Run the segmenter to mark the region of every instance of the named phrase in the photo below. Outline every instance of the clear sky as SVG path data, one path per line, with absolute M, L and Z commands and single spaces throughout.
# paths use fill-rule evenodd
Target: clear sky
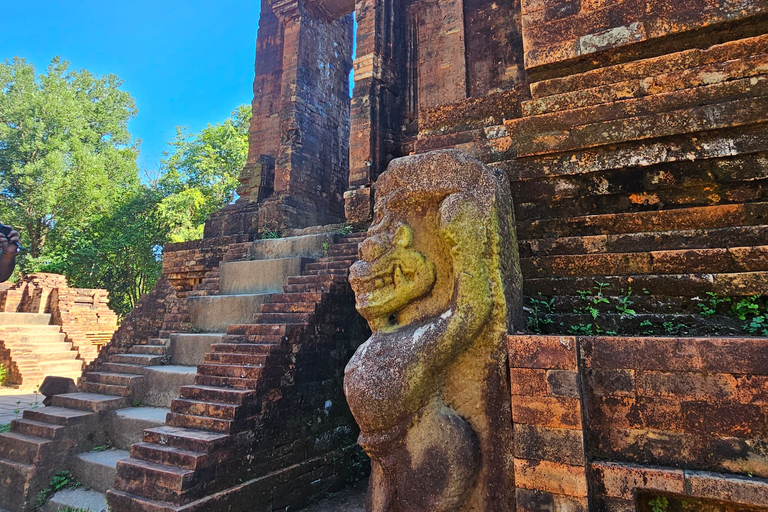
M 35 64 L 39 74 L 53 57 L 59 54 L 75 68 L 84 68 L 98 75 L 114 73 L 125 81 L 123 88 L 135 97 L 139 113 L 130 126 L 133 136 L 142 139 L 140 165 L 149 170 L 157 169 L 162 152 L 175 133 L 175 126 L 182 125 L 198 131 L 208 124 L 224 121 L 234 108 L 252 100 L 253 68 L 260 2 L 256 0 L 235 1 L 231 0 L 139 0 L 112 3 L 92 0 L 28 0 L 4 2 L 0 16 L 0 61 L 20 56 Z

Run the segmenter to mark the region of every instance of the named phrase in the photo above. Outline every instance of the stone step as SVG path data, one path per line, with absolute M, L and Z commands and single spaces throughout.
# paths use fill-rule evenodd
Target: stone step
M 284 346 L 289 336 L 278 335 L 240 334 L 228 334 L 222 338 L 221 343 L 213 344 L 211 346 L 213 351 L 215 346 L 229 344 L 267 344 L 279 347 Z
M 74 458 L 72 466 L 72 473 L 83 486 L 103 493 L 113 486 L 116 473 L 116 466 L 118 461 L 129 458 L 129 451 L 112 449 L 103 451 L 93 451 L 80 454 Z
M 33 465 L 25 464 L 5 459 L 0 459 L 0 475 L 3 475 L 3 487 L 7 489 L 21 489 L 32 479 L 37 467 Z M 20 492 L 15 492 L 2 496 L 3 502 L 3 507 L 12 510 L 23 510 L 25 507 L 30 508 L 34 501 Z
M 52 440 L 32 435 L 24 434 L 17 432 L 8 432 L 0 434 L 0 459 L 4 459 L 30 465 L 34 464 L 43 454 L 45 449 L 53 443 Z
M 65 510 L 83 512 L 107 512 L 107 504 L 105 494 L 94 490 L 90 490 L 82 488 L 68 489 L 59 491 L 52 497 L 48 501 L 42 508 L 42 512 L 60 512 Z
M 137 344 L 129 347 L 129 353 L 134 354 L 157 355 L 165 355 L 168 349 L 168 346 L 164 344 L 163 345 Z
M 206 354 L 205 360 L 205 364 L 216 364 L 239 365 L 253 365 L 264 366 L 268 356 L 264 354 L 249 354 L 237 353 L 215 352 L 213 353 Z
M 118 476 L 115 481 L 115 487 L 129 493 L 140 493 L 149 482 L 156 482 L 153 486 L 155 499 L 174 502 L 183 501 L 185 497 L 195 485 L 195 472 L 191 470 L 129 458 L 117 462 Z
M 185 366 L 195 366 L 203 363 L 205 354 L 210 351 L 211 344 L 220 342 L 224 335 L 223 333 L 209 334 L 192 334 L 180 333 L 171 336 L 171 347 L 170 351 L 171 359 L 171 364 Z
M 254 419 L 231 420 L 205 416 L 200 416 L 188 414 L 179 414 L 172 412 L 168 414 L 167 422 L 171 425 L 178 427 L 199 429 L 202 430 L 232 434 L 249 429 L 254 423 Z
M 233 344 L 220 344 L 212 345 L 210 354 L 219 353 L 253 355 L 265 355 L 286 351 L 286 349 L 275 343 L 235 343 Z
M 264 369 L 264 365 L 256 365 L 252 366 L 240 365 L 214 364 L 203 364 L 198 367 L 197 372 L 199 375 L 203 375 L 227 377 L 232 377 L 244 379 L 258 379 L 262 374 Z
M 253 324 L 309 324 L 315 316 L 311 313 L 305 313 L 295 312 L 293 313 L 261 313 L 254 316 Z
M 132 458 L 157 464 L 167 465 L 185 469 L 193 470 L 208 467 L 217 463 L 222 457 L 217 457 L 201 452 L 185 450 L 179 448 L 150 443 L 139 442 L 132 445 L 130 452 Z
M 304 235 L 275 239 L 267 239 L 257 240 L 249 244 L 245 252 L 246 259 L 253 260 L 261 260 L 294 257 L 314 258 L 322 255 L 325 244 L 333 245 L 334 235 L 330 233 L 321 233 L 319 234 Z
M 63 333 L 40 333 L 32 332 L 30 333 L 20 333 L 15 336 L 15 342 L 25 344 L 29 344 L 35 346 L 44 346 L 61 344 L 58 346 L 67 346 L 71 349 L 72 344 L 66 342 L 66 335 Z
M 124 386 L 132 386 L 139 385 L 144 379 L 143 375 L 120 373 L 96 372 L 91 372 L 84 375 L 87 382 Z
M 172 403 L 171 412 L 178 414 L 183 414 L 195 416 L 202 416 L 219 419 L 234 420 L 244 417 L 246 412 L 245 408 L 238 405 L 220 402 L 201 401 L 185 399 L 175 399 Z
M 324 294 L 317 292 L 311 293 L 283 293 L 271 295 L 265 304 L 278 303 L 291 303 L 295 302 L 306 303 L 318 303 L 322 298 Z
M 180 390 L 180 395 L 181 399 L 197 401 L 208 401 L 212 402 L 236 405 L 241 405 L 249 403 L 257 398 L 255 391 L 249 390 L 231 389 L 199 385 L 193 385 L 189 386 L 183 386 Z
M 260 294 L 226 295 L 216 295 L 189 297 L 188 305 L 191 322 L 197 328 L 205 332 L 225 332 L 228 325 L 246 323 L 250 322 L 254 314 L 258 312 L 260 307 L 269 297 L 271 293 L 262 293 Z
M 349 266 L 356 260 L 352 259 L 344 259 L 340 260 L 329 258 L 324 258 L 320 260 L 306 265 L 305 266 L 305 271 L 316 270 L 326 270 L 335 269 L 348 270 Z
M 109 358 L 109 362 L 115 363 L 148 366 L 155 366 L 163 364 L 164 356 L 139 354 L 112 354 Z
M 125 406 L 127 400 L 122 397 L 85 392 L 83 393 L 75 393 L 55 395 L 52 400 L 52 405 L 58 407 L 62 407 L 85 411 L 98 412 L 115 410 Z
M 264 304 L 261 309 L 261 314 L 268 313 L 313 313 L 316 311 L 318 303 L 316 302 L 287 302 L 283 303 L 272 303 Z
M 305 258 L 283 258 L 221 263 L 220 272 L 219 290 L 222 295 L 257 294 L 272 293 L 280 291 L 287 276 L 300 275 L 304 265 L 309 261 Z
M 302 275 L 309 276 L 315 276 L 328 275 L 341 276 L 346 277 L 348 274 L 348 269 L 327 269 L 325 270 L 309 270 L 305 271 Z
M 58 440 L 65 434 L 65 427 L 60 425 L 51 424 L 33 420 L 21 419 L 16 419 L 11 421 L 11 431 L 29 436 L 41 438 L 49 440 Z
M 303 276 L 306 277 L 320 277 L 324 278 L 333 277 L 338 277 L 344 280 L 344 282 L 333 283 L 325 282 L 298 284 L 288 284 L 284 286 L 283 291 L 286 293 L 296 293 L 319 292 L 330 293 L 335 292 L 344 293 L 348 289 L 348 285 L 346 281 L 346 276 L 334 276 L 325 275 L 321 276 Z
M 119 449 L 128 450 L 133 443 L 141 442 L 143 438 L 143 434 L 144 430 L 161 426 L 165 424 L 167 415 L 170 411 L 169 409 L 156 407 L 130 407 L 115 411 L 115 415 L 111 418 L 109 429 L 111 438 L 115 447 Z
M 78 425 L 84 423 L 96 421 L 99 418 L 92 412 L 85 411 L 62 407 L 50 406 L 34 409 L 28 409 L 23 412 L 23 418 L 35 421 L 64 426 Z
M 47 375 L 56 375 L 59 373 L 77 373 L 82 371 L 84 361 L 75 359 L 65 359 L 63 360 L 49 360 L 37 361 L 41 371 Z
M 9 324 L 7 325 L 0 325 L 0 332 L 4 335 L 22 336 L 37 335 L 52 335 L 61 333 L 61 326 L 57 325 L 43 325 L 29 324 L 13 325 Z
M 293 285 L 312 284 L 319 285 L 342 284 L 346 284 L 346 279 L 340 276 L 328 275 L 319 275 L 315 276 L 307 275 L 297 275 L 286 278 L 286 285 Z
M 82 391 L 89 393 L 107 395 L 118 397 L 130 397 L 133 393 L 132 388 L 128 386 L 108 384 L 87 381 L 80 384 Z
M 230 325 L 227 330 L 227 334 L 240 335 L 274 335 L 285 336 L 289 329 L 289 327 L 285 325 L 263 324 L 240 324 L 238 325 Z
M 165 425 L 158 427 L 145 430 L 142 442 L 157 444 L 164 446 L 172 447 L 195 452 L 210 453 L 225 447 L 230 442 L 230 438 L 225 434 Z
M 195 380 L 195 383 L 201 385 L 240 389 L 245 390 L 253 390 L 258 389 L 263 380 L 259 378 L 242 378 L 222 376 L 198 374 Z
M 100 369 L 101 371 L 113 373 L 138 374 L 143 374 L 145 366 L 141 365 L 126 364 L 118 363 L 113 363 L 107 362 L 101 364 Z
M 194 384 L 197 371 L 194 366 L 190 366 L 168 365 L 169 366 L 159 366 L 147 367 L 145 371 L 145 392 L 143 398 L 143 404 L 147 406 L 170 408 L 172 400 L 178 397 L 179 390 L 182 386 Z
M 49 351 L 45 351 L 35 352 L 35 356 L 42 362 L 53 361 L 60 361 L 75 360 L 78 356 L 78 352 L 73 350 L 65 349 L 67 350 Z
M 22 313 L 8 312 L 0 312 L 0 325 L 6 326 L 9 325 L 15 326 L 26 325 L 45 326 L 51 323 L 51 314 Z

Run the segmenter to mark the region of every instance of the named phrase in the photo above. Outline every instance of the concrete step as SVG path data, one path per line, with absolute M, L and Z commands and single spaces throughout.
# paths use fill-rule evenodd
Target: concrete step
M 94 451 L 83 453 L 74 458 L 72 466 L 72 473 L 84 486 L 103 493 L 113 485 L 115 477 L 117 461 L 129 458 L 129 451 L 112 449 L 103 451 Z
M 142 441 L 144 430 L 153 428 L 165 425 L 166 417 L 170 410 L 166 408 L 152 407 L 132 407 L 117 410 L 110 421 L 109 432 L 115 448 L 126 450 L 130 449 L 131 445 Z
M 281 290 L 285 281 L 286 277 L 300 275 L 304 265 L 310 260 L 303 258 L 297 258 L 285 258 L 221 263 L 220 268 L 221 274 L 219 288 L 222 295 L 275 293 Z
M 58 395 L 53 396 L 52 406 L 69 408 L 78 410 L 95 412 L 108 411 L 124 407 L 127 401 L 125 398 L 115 396 L 83 392 L 85 393 L 74 393 Z
M 67 489 L 57 492 L 44 506 L 41 512 L 60 512 L 63 510 L 71 510 L 81 512 L 107 512 L 107 504 L 105 494 L 94 490 L 88 490 L 81 487 L 76 489 Z
M 226 332 L 227 326 L 233 324 L 249 323 L 255 313 L 259 312 L 261 305 L 273 294 L 269 293 L 260 293 L 257 294 L 217 295 L 189 297 L 188 302 L 189 313 L 192 324 L 199 329 L 206 332 Z M 282 287 L 282 280 L 280 286 L 273 291 L 278 292 Z
M 146 367 L 145 372 L 145 392 L 142 403 L 146 406 L 170 408 L 172 400 L 178 397 L 179 390 L 182 386 L 194 384 L 197 369 L 193 366 L 187 366 L 169 365 L 165 366 Z
M 11 325 L 15 326 L 26 325 L 46 325 L 50 324 L 51 318 L 51 314 L 22 313 L 7 312 L 0 312 L 0 325 Z
M 195 333 L 180 333 L 171 336 L 171 345 L 170 350 L 171 360 L 171 364 L 181 366 L 196 366 L 203 363 L 205 354 L 211 350 L 211 345 L 220 342 L 225 334 L 221 333 L 207 333 L 203 334 Z
M 334 235 L 330 233 L 306 235 L 276 239 L 267 239 L 254 241 L 246 251 L 246 257 L 250 260 L 261 260 L 294 257 L 315 258 L 323 255 L 325 246 L 332 248 Z

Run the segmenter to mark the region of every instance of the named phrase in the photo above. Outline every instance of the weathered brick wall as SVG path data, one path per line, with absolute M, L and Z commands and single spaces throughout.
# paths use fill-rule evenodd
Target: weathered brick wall
M 768 502 L 768 400 L 768 340 L 757 338 L 653 338 L 538 336 L 510 336 L 509 345 L 513 417 L 515 425 L 515 468 L 519 511 L 547 510 L 566 511 L 589 510 L 632 512 L 642 494 L 657 495 L 667 493 L 698 499 L 727 501 L 741 506 L 740 510 L 756 510 Z

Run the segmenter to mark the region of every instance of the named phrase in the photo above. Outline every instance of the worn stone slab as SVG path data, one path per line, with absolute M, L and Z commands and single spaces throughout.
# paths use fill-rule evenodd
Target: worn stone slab
M 132 407 L 115 411 L 115 415 L 111 418 L 110 422 L 109 433 L 115 447 L 124 450 L 128 450 L 132 444 L 143 441 L 143 434 L 144 430 L 164 425 L 169 409 L 158 407 Z
M 100 492 L 80 488 L 76 489 L 68 489 L 57 492 L 43 507 L 43 512 L 58 512 L 67 507 L 71 509 L 93 512 L 107 512 L 107 504 L 105 494 Z
M 174 398 L 178 397 L 179 391 L 182 386 L 194 384 L 197 368 L 193 366 L 185 366 L 170 365 L 162 366 L 148 367 L 145 371 L 145 379 L 146 391 L 143 400 L 143 405 L 148 406 L 170 408 L 171 402 Z
M 83 453 L 74 458 L 72 471 L 75 477 L 82 483 L 85 488 L 89 488 L 103 493 L 113 485 L 115 477 L 117 461 L 125 459 L 129 457 L 129 453 L 124 450 L 111 449 L 103 451 L 94 451 Z
M 286 277 L 300 275 L 302 270 L 305 259 L 299 258 L 285 258 L 221 263 L 220 268 L 220 281 L 219 290 L 222 295 L 277 293 L 282 290 Z

